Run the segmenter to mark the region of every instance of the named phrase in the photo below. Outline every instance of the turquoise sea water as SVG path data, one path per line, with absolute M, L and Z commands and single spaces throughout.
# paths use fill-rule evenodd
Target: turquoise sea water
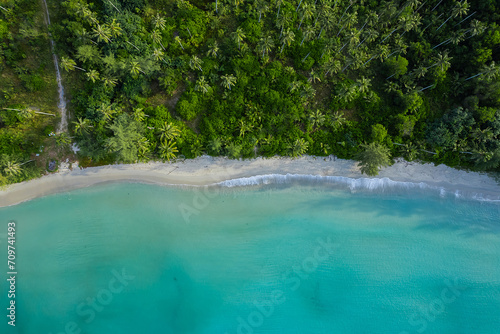
M 128 183 L 101 185 L 46 197 L 0 210 L 0 255 L 2 267 L 0 332 L 29 334 L 70 333 L 106 334 L 110 333 L 239 334 L 262 333 L 271 334 L 396 333 L 463 333 L 498 334 L 500 327 L 500 203 L 440 196 L 438 191 L 384 189 L 349 191 L 335 186 L 292 182 L 248 187 L 177 188 Z M 11 220 L 16 221 L 16 327 L 8 326 L 7 224 Z

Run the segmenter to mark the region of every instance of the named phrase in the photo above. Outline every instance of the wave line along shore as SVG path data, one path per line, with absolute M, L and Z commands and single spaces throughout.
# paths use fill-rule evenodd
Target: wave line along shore
M 355 179 L 368 178 L 360 172 L 356 161 L 339 159 L 333 160 L 327 157 L 304 156 L 296 159 L 275 157 L 266 159 L 262 158 L 247 160 L 234 160 L 218 157 L 203 156 L 195 159 L 169 163 L 153 162 L 123 165 L 121 164 L 72 170 L 49 175 L 33 180 L 9 186 L 0 192 L 0 207 L 14 205 L 31 199 L 111 181 L 135 181 L 153 183 L 165 185 L 208 185 L 230 180 L 264 175 L 291 174 L 303 175 L 336 176 Z M 402 182 L 423 183 L 433 186 L 443 187 L 450 191 L 463 191 L 477 193 L 485 197 L 500 198 L 500 186 L 494 179 L 483 173 L 470 172 L 454 169 L 443 165 L 423 164 L 412 162 L 400 161 L 391 166 L 382 169 L 376 178 L 380 179 L 387 178 L 393 181 Z

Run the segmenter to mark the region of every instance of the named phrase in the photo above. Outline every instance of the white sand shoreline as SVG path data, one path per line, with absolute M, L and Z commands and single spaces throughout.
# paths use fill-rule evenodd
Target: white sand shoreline
M 297 159 L 283 158 L 259 158 L 248 160 L 234 160 L 204 156 L 195 159 L 172 163 L 151 162 L 126 165 L 112 165 L 67 171 L 45 176 L 41 178 L 17 184 L 11 185 L 0 192 L 0 207 L 10 206 L 36 198 L 56 193 L 64 192 L 105 182 L 114 181 L 143 182 L 167 185 L 207 185 L 233 179 L 270 174 L 291 174 L 333 176 L 342 176 L 356 179 L 367 177 L 359 172 L 356 161 L 339 159 L 333 160 L 323 157 L 305 156 Z M 458 190 L 478 193 L 500 199 L 500 185 L 493 179 L 485 174 L 458 170 L 443 165 L 435 166 L 431 164 L 410 163 L 402 161 L 383 169 L 376 178 L 388 178 L 394 181 L 418 183 L 422 182 L 432 186 L 442 187 L 450 191 Z

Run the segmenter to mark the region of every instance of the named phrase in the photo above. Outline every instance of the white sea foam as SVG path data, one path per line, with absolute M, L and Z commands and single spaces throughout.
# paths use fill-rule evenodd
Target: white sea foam
M 267 174 L 254 176 L 232 179 L 213 184 L 219 186 L 231 188 L 276 184 L 289 184 L 293 183 L 333 185 L 341 188 L 350 190 L 352 192 L 365 191 L 382 193 L 387 192 L 396 192 L 400 191 L 407 192 L 432 192 L 442 197 L 446 197 L 451 196 L 457 198 L 472 199 L 482 201 L 500 202 L 500 196 L 490 195 L 475 192 L 449 188 L 437 185 L 433 185 L 423 182 L 412 182 L 394 181 L 387 177 L 381 178 L 354 178 L 339 176 L 326 176 L 303 174 Z

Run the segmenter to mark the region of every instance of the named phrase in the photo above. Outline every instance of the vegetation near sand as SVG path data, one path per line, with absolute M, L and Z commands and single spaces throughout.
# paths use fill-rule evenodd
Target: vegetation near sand
M 485 170 L 498 170 L 500 163 L 500 68 L 500 6 L 497 0 L 450 1 L 428 0 L 391 1 L 275 0 L 271 1 L 89 0 L 48 1 L 52 24 L 48 31 L 44 23 L 42 5 L 39 1 L 7 0 L 0 7 L 0 185 L 36 177 L 49 159 L 77 159 L 84 165 L 142 161 L 153 159 L 171 160 L 181 156 L 192 158 L 203 154 L 226 155 L 232 158 L 283 155 L 336 155 L 343 158 L 359 157 L 364 172 L 372 174 L 396 156 Z M 53 134 L 57 119 L 49 114 L 57 114 L 56 89 L 48 32 L 53 39 L 64 77 L 72 120 L 69 133 Z M 72 140 L 81 148 L 78 158 L 69 148 Z

